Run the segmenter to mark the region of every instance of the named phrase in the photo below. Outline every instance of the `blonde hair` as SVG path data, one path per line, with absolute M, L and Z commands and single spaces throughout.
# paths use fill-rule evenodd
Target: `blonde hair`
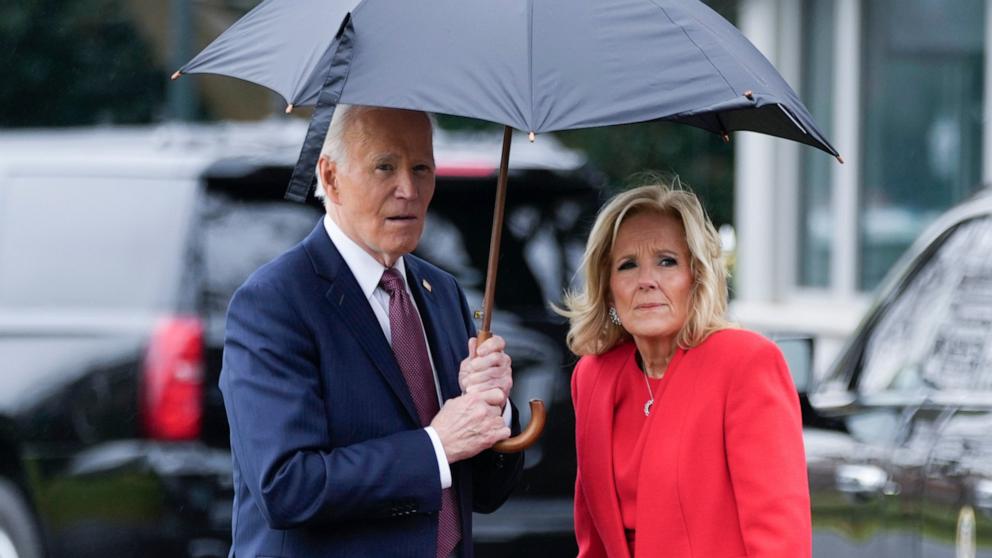
M 681 220 L 690 254 L 690 269 L 693 277 L 688 318 L 676 337 L 677 345 L 685 349 L 696 346 L 712 333 L 733 326 L 724 317 L 727 306 L 727 274 L 722 258 L 718 233 L 706 215 L 696 195 L 686 190 L 676 180 L 677 188 L 663 183 L 638 187 L 614 196 L 599 212 L 589 237 L 581 266 L 585 281 L 584 287 L 577 291 L 565 292 L 564 307 L 554 309 L 571 321 L 567 340 L 569 348 L 577 355 L 603 354 L 631 337 L 621 326 L 613 325 L 608 315 L 611 267 L 610 258 L 620 226 L 625 219 L 636 214 L 648 212 L 670 215 Z

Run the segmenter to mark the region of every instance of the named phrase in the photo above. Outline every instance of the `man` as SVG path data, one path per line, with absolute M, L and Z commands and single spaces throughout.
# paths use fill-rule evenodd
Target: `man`
M 464 295 L 451 276 L 410 254 L 418 242 L 435 185 L 431 121 L 425 113 L 381 108 L 338 106 L 318 165 L 319 191 L 328 213 L 303 242 L 254 273 L 234 295 L 229 309 L 221 384 L 231 430 L 235 491 L 232 557 L 472 557 L 471 511 L 491 512 L 503 503 L 520 477 L 523 455 L 501 455 L 487 449 L 518 429 L 508 395 L 513 380 L 503 338 L 495 336 L 476 347 L 473 325 Z

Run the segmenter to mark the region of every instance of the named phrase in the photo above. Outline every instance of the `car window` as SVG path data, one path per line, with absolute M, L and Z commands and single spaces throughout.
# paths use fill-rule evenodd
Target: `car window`
M 163 309 L 174 299 L 191 209 L 196 193 L 196 182 L 173 180 L 76 177 L 47 178 L 16 178 L 0 183 L 0 311 L 122 311 Z
M 863 394 L 887 391 L 921 391 L 947 389 L 992 390 L 992 353 L 989 332 L 992 327 L 992 250 L 992 218 L 981 218 L 962 223 L 951 232 L 899 292 L 871 331 L 865 345 L 860 389 Z
M 235 188 L 224 191 L 210 190 L 202 204 L 201 219 L 201 252 L 203 276 L 201 302 L 207 325 L 206 329 L 210 342 L 222 341 L 228 303 L 235 290 L 257 269 L 304 239 L 318 222 L 321 212 L 316 207 L 283 200 L 240 195 Z
M 511 310 L 526 319 L 547 319 L 549 302 L 559 303 L 565 288 L 573 287 L 588 232 L 599 204 L 598 191 L 579 181 L 541 175 L 542 180 L 513 177 L 515 187 L 507 195 L 504 227 L 500 252 L 500 266 L 495 295 L 497 308 Z M 489 183 L 454 180 L 440 183 L 431 205 L 423 236 L 416 253 L 452 274 L 466 291 L 483 291 L 485 284 L 491 230 L 494 189 Z

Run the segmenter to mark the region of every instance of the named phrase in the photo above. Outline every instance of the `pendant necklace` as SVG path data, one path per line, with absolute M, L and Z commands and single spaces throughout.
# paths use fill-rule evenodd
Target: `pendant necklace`
M 645 416 L 650 416 L 651 411 L 654 401 L 654 397 L 646 371 L 642 370 L 648 393 L 649 393 L 649 398 L 644 405 L 644 412 Z
M 644 412 L 645 416 L 650 416 L 651 411 L 655 400 L 650 383 L 648 374 L 642 358 L 639 353 L 636 356 L 636 362 L 644 377 L 645 384 L 650 398 L 644 403 Z M 667 361 L 664 368 L 667 369 L 668 363 Z M 662 378 L 664 375 L 663 371 Z

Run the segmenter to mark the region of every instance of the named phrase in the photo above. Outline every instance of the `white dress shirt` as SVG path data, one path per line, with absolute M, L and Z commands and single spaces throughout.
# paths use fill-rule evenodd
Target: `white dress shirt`
M 323 221 L 326 232 L 356 279 L 377 319 L 388 342 L 392 343 L 389 316 L 389 294 L 378 285 L 386 268 L 343 232 L 329 215 L 325 215 Z M 437 459 L 442 489 L 449 488 L 452 484 L 450 468 L 438 434 L 430 425 L 424 428 L 431 440 Z M 443 404 L 438 376 L 431 352 L 430 345 L 424 332 L 425 345 L 428 351 L 440 408 Z M 404 280 L 404 286 L 415 309 L 416 303 L 406 279 L 404 259 L 400 256 L 393 266 Z M 504 422 L 509 427 L 512 417 L 512 407 L 507 403 L 503 413 Z

